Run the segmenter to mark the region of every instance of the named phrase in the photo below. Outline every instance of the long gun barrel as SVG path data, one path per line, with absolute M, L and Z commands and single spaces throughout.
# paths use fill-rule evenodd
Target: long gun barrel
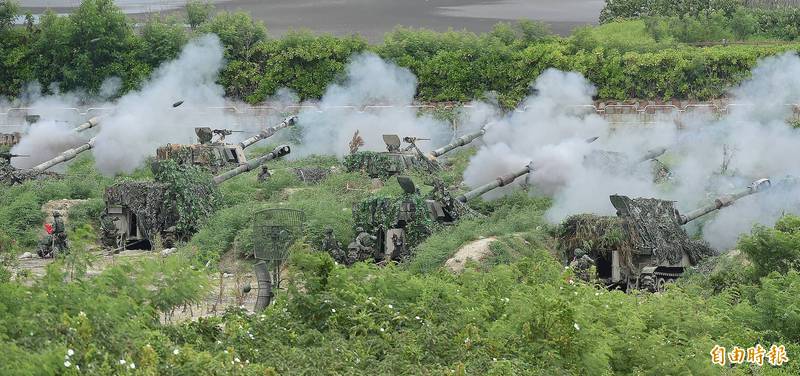
M 269 161 L 286 155 L 290 153 L 290 147 L 287 145 L 283 145 L 277 147 L 271 152 L 255 159 L 250 160 L 245 164 L 243 164 L 234 169 L 228 171 L 213 178 L 213 182 L 217 185 L 238 175 L 252 170 Z
M 518 178 L 535 170 L 531 163 L 529 165 L 517 171 L 497 177 L 494 181 L 481 186 L 463 194 L 456 199 L 464 204 L 468 201 L 480 196 L 494 189 L 510 184 Z
M 281 129 L 291 126 L 295 124 L 297 120 L 297 116 L 289 116 L 278 125 L 274 127 L 269 127 L 263 130 L 257 134 L 239 143 L 243 150 L 244 149 L 261 140 L 270 137 L 274 134 Z
M 97 116 L 91 118 L 85 122 L 79 125 L 74 128 L 73 129 L 74 132 L 80 132 L 97 126 L 100 124 L 100 120 L 102 116 Z
M 685 224 L 694 220 L 702 216 L 730 205 L 739 199 L 743 197 L 763 191 L 771 186 L 770 180 L 765 178 L 754 181 L 750 186 L 731 194 L 720 196 L 711 204 L 694 210 L 685 215 L 680 215 L 680 220 L 681 224 Z
M 44 171 L 60 163 L 68 161 L 74 158 L 81 153 L 85 151 L 89 150 L 93 148 L 95 143 L 95 138 L 92 138 L 86 143 L 79 146 L 75 148 L 66 150 L 59 155 L 32 168 L 32 170 L 40 171 Z
M 471 133 L 466 134 L 458 138 L 452 142 L 442 147 L 432 151 L 429 154 L 431 158 L 436 158 L 456 148 L 466 145 L 470 143 L 477 138 L 480 137 L 486 133 L 486 129 L 482 128 L 481 130 Z

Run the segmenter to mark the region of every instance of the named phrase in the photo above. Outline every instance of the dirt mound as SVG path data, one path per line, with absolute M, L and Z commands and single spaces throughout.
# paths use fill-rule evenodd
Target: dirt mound
M 490 244 L 495 241 L 497 241 L 496 237 L 489 237 L 466 244 L 462 247 L 449 259 L 445 262 L 445 266 L 453 272 L 462 272 L 467 261 L 472 260 L 478 262 L 492 255 Z

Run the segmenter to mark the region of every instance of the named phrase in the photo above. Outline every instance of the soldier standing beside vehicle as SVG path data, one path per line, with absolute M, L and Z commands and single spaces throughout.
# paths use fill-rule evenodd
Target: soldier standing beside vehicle
M 64 222 L 59 211 L 53 211 L 53 251 L 56 256 L 62 253 L 62 251 L 65 255 L 68 251 L 67 235 Z

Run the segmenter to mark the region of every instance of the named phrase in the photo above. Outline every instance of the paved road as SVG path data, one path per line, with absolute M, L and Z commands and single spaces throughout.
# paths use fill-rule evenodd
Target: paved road
M 319 32 L 327 32 L 339 35 L 358 33 L 373 41 L 380 41 L 384 33 L 398 25 L 429 28 L 442 31 L 452 28 L 457 30 L 464 29 L 476 32 L 488 31 L 496 22 L 519 19 L 540 20 L 550 24 L 552 29 L 559 34 L 567 34 L 576 26 L 595 23 L 605 0 L 215 0 L 218 9 L 243 10 L 251 13 L 253 17 L 264 21 L 273 35 L 280 35 L 290 29 L 304 28 Z M 186 0 L 116 0 L 117 4 L 127 13 L 134 14 L 181 9 Z M 66 12 L 79 4 L 79 0 L 21 0 L 22 6 L 35 12 L 51 7 L 59 12 Z

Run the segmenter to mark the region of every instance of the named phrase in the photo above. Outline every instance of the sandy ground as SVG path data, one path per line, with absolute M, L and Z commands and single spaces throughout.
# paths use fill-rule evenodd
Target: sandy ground
M 462 247 L 449 259 L 445 263 L 445 267 L 451 270 L 451 271 L 459 273 L 463 271 L 468 260 L 479 262 L 492 255 L 490 244 L 498 239 L 495 237 L 487 237 L 489 238 L 480 239 L 467 244 Z
M 254 18 L 264 21 L 272 35 L 281 35 L 291 29 L 304 29 L 341 35 L 356 33 L 363 35 L 373 42 L 381 41 L 384 34 L 398 25 L 427 28 L 444 31 L 450 28 L 458 30 L 464 29 L 475 32 L 486 32 L 497 22 L 521 19 L 539 20 L 550 24 L 554 32 L 565 35 L 577 26 L 596 23 L 600 11 L 604 4 L 602 0 L 376 0 L 214 0 L 218 9 L 231 10 L 242 10 L 250 13 Z M 182 7 L 186 0 L 116 0 L 117 5 L 130 14 L 173 11 Z M 67 13 L 79 4 L 79 0 L 21 0 L 22 7 L 35 13 L 49 8 L 61 13 Z

